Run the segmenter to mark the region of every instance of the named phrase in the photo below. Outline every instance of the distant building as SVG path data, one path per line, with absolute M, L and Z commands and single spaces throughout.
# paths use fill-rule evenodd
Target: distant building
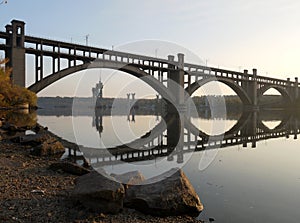
M 93 104 L 97 107 L 101 107 L 101 101 L 103 98 L 103 88 L 104 86 L 100 79 L 99 81 L 96 85 L 96 87 L 92 88 L 93 102 Z

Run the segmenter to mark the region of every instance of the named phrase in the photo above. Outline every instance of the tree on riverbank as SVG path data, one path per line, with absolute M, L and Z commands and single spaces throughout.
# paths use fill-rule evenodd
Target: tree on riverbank
M 0 107 L 11 107 L 20 105 L 26 103 L 28 103 L 30 107 L 35 107 L 37 104 L 37 98 L 36 94 L 23 87 L 18 86 L 13 84 L 10 78 L 11 72 L 12 72 L 12 68 L 8 68 L 4 66 L 8 61 L 8 59 L 5 59 L 0 61 Z

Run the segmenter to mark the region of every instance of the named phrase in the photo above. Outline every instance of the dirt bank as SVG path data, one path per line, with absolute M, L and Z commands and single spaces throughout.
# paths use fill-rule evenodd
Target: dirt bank
M 5 142 L 1 141 L 0 146 L 0 222 L 91 222 L 95 223 L 100 222 L 165 222 L 201 222 L 187 216 L 183 216 L 163 218 L 154 217 L 142 214 L 132 210 L 126 209 L 121 213 L 117 215 L 105 215 L 100 213 L 96 213 L 86 209 L 79 204 L 75 203 L 68 197 L 74 186 L 74 180 L 76 176 L 60 172 L 56 172 L 48 168 L 50 164 L 55 162 L 60 158 L 42 157 L 31 156 L 29 152 L 30 147 L 22 146 L 16 143 Z

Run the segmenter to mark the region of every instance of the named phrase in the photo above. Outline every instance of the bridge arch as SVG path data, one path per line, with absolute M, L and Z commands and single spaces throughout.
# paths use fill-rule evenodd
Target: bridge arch
M 248 105 L 251 104 L 251 100 L 249 96 L 247 95 L 246 91 L 233 80 L 227 79 L 229 78 L 219 77 L 211 77 L 209 78 L 205 78 L 201 80 L 195 82 L 185 89 L 188 94 L 188 95 L 192 95 L 197 89 L 206 84 L 210 82 L 217 81 L 223 83 L 232 89 L 239 97 L 244 105 Z
M 188 129 L 192 134 L 200 136 L 202 138 L 207 139 L 209 138 L 213 140 L 213 139 L 217 139 L 224 138 L 224 139 L 232 137 L 237 134 L 240 130 L 244 128 L 247 123 L 248 123 L 251 116 L 250 113 L 244 112 L 239 118 L 235 124 L 228 130 L 225 132 L 221 134 L 215 135 L 210 135 L 200 130 L 200 129 L 187 119 L 183 120 L 186 122 L 184 122 L 186 129 Z
M 280 122 L 280 124 L 276 126 L 276 127 L 272 129 L 265 125 L 263 121 L 264 120 L 260 118 L 258 121 L 258 127 L 263 131 L 266 133 L 271 132 L 277 131 L 281 131 L 285 130 L 289 128 L 288 126 L 292 119 L 292 115 L 290 113 L 286 114 L 286 112 L 281 119 Z
M 274 89 L 278 91 L 285 100 L 288 100 L 288 102 L 292 102 L 292 98 L 291 96 L 285 87 L 281 86 L 273 85 L 266 85 L 258 89 L 258 99 L 260 99 L 263 95 L 264 93 L 270 89 Z
M 28 89 L 36 93 L 37 93 L 59 80 L 70 75 L 83 70 L 95 68 L 104 68 L 122 71 L 136 77 L 145 82 L 151 87 L 155 90 L 165 99 L 171 102 L 171 103 L 175 103 L 175 99 L 173 95 L 170 94 L 168 89 L 161 83 L 156 79 L 138 67 L 133 65 L 118 62 L 104 61 L 98 61 L 94 62 L 90 62 L 75 66 L 68 68 L 52 74 L 37 82 L 28 87 Z

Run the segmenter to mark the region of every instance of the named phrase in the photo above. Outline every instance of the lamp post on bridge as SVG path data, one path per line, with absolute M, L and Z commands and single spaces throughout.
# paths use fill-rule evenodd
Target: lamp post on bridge
M 88 46 L 88 41 L 89 35 L 88 33 L 85 37 L 86 42 L 86 46 Z

